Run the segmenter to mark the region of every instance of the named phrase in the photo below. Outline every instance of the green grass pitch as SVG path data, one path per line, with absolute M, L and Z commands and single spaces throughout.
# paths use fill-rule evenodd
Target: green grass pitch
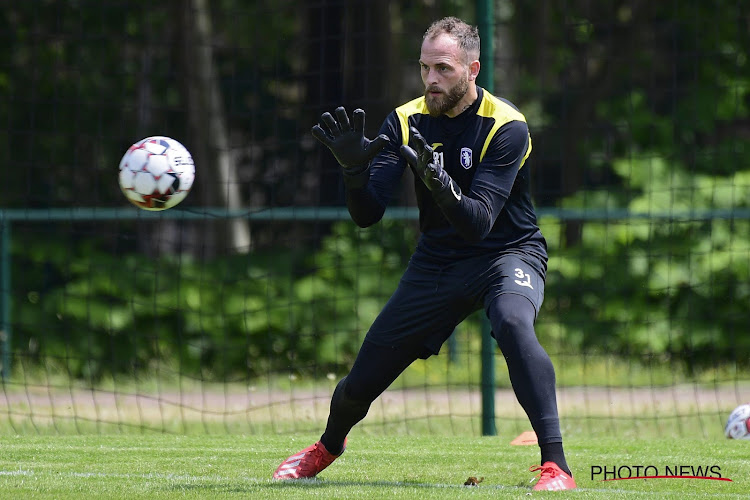
M 336 499 L 403 499 L 522 498 L 527 496 L 569 498 L 750 498 L 750 442 L 708 438 L 666 438 L 644 439 L 567 436 L 566 451 L 580 489 L 567 492 L 531 492 L 534 475 L 527 469 L 538 462 L 537 446 L 510 446 L 504 437 L 408 436 L 375 436 L 353 430 L 346 453 L 316 479 L 299 481 L 271 481 L 270 476 L 282 459 L 317 440 L 317 435 L 228 436 L 155 434 L 65 435 L 0 435 L 0 499 L 136 499 L 251 498 L 272 499 L 313 498 Z M 666 466 L 719 466 L 721 475 L 733 481 L 697 479 L 661 479 L 604 481 L 591 475 L 593 466 L 655 465 L 661 474 Z M 483 479 L 477 486 L 463 486 L 469 476 Z

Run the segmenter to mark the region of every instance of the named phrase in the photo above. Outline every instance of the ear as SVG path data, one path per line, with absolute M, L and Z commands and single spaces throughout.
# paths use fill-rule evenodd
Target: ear
M 479 60 L 473 60 L 469 65 L 469 70 L 468 81 L 472 81 L 476 80 L 480 70 L 480 64 Z

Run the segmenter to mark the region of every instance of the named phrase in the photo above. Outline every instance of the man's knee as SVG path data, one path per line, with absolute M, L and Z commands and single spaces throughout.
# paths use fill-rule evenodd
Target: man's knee
M 535 311 L 532 303 L 521 295 L 507 294 L 497 298 L 493 304 L 494 308 L 491 312 L 492 334 L 501 350 L 505 356 L 514 356 L 537 348 L 538 342 L 534 328 Z
M 535 315 L 535 311 L 532 303 L 526 298 L 519 295 L 509 294 L 505 294 L 496 299 L 491 312 L 493 335 L 497 340 L 506 335 L 521 331 L 533 330 Z

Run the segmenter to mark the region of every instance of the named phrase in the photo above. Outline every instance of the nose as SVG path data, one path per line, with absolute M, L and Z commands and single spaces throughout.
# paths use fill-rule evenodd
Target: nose
M 425 83 L 429 85 L 436 84 L 438 83 L 438 72 L 430 68 L 430 69 L 427 70 L 425 77 Z

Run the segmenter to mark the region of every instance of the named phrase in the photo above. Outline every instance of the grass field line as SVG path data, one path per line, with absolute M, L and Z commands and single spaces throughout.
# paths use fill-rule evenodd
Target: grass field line
M 468 489 L 509 491 L 527 494 L 531 494 L 528 487 L 515 485 L 493 485 L 471 486 L 452 484 L 410 482 L 400 481 L 349 481 L 309 479 L 301 479 L 290 482 L 280 482 L 270 479 L 261 479 L 250 477 L 232 477 L 217 475 L 162 474 L 156 473 L 136 474 L 130 473 L 38 471 L 26 469 L 0 470 L 0 476 L 14 476 L 43 477 L 48 476 L 74 478 L 90 478 L 113 479 L 179 481 L 189 483 L 214 482 L 237 482 L 250 483 L 255 486 L 288 484 L 289 486 L 332 487 L 372 487 L 395 488 L 417 488 L 447 490 L 461 490 Z M 622 494 L 649 497 L 670 495 L 665 491 L 637 491 L 624 489 L 579 487 L 577 492 L 584 493 Z M 731 494 L 703 492 L 701 497 L 720 498 L 727 498 L 736 496 Z

